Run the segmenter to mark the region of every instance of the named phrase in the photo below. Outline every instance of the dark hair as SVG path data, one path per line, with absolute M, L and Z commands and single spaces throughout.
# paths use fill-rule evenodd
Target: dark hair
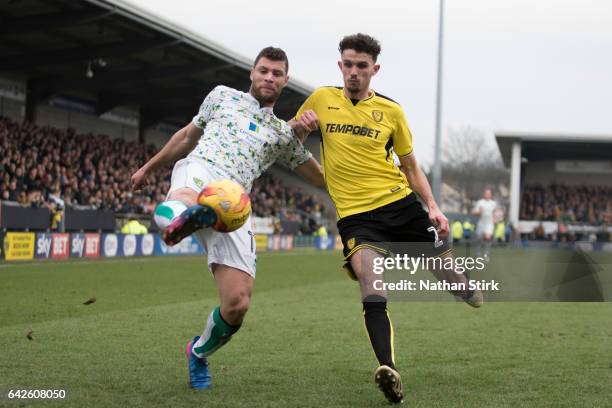
M 381 51 L 381 47 L 379 42 L 374 38 L 368 35 L 360 33 L 346 36 L 339 42 L 339 50 L 342 54 L 342 52 L 347 49 L 351 49 L 357 52 L 360 52 L 368 54 L 372 57 L 374 62 L 376 62 L 377 58 Z
M 256 66 L 259 60 L 263 57 L 273 61 L 284 61 L 286 66 L 286 73 L 288 73 L 289 62 L 286 54 L 284 50 L 270 46 L 261 50 L 257 56 L 254 62 L 253 66 Z

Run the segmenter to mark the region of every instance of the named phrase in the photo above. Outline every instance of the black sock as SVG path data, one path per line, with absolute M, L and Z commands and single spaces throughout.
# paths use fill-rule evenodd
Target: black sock
M 386 309 L 387 303 L 384 297 L 376 295 L 370 295 L 363 299 L 364 317 L 365 323 L 370 340 L 376 356 L 381 365 L 386 365 L 394 369 L 392 337 L 392 327 Z

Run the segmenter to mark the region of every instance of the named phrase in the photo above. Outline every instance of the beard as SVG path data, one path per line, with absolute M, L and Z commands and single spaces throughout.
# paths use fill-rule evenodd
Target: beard
M 276 102 L 276 101 L 279 97 L 282 90 L 280 90 L 277 92 L 264 94 L 261 92 L 261 88 L 252 87 L 251 89 L 251 93 L 260 104 L 272 104 Z
M 345 86 L 346 90 L 350 93 L 358 93 L 362 91 L 361 84 L 360 82 L 352 82 L 346 81 Z

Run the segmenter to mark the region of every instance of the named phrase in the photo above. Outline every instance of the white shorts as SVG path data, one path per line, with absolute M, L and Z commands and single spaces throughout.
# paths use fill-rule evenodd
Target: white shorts
M 492 236 L 494 229 L 494 225 L 491 223 L 479 223 L 477 227 L 477 231 L 476 233 L 478 237 L 482 237 L 485 235 Z
M 202 229 L 194 234 L 207 251 L 208 257 L 208 266 L 211 271 L 214 264 L 221 264 L 238 269 L 255 278 L 256 272 L 256 248 L 251 217 L 238 230 L 228 233 L 221 233 L 210 228 Z M 176 163 L 172 172 L 171 185 L 168 195 L 179 188 L 190 188 L 199 193 L 208 183 L 223 178 L 214 175 L 204 161 L 191 158 L 184 158 Z

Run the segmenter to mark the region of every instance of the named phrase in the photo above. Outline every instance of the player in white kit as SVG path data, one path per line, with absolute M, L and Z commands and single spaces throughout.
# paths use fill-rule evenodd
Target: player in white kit
M 495 223 L 495 211 L 499 205 L 492 199 L 492 190 L 488 188 L 483 191 L 483 197 L 477 202 L 473 211 L 473 214 L 479 217 L 478 221 L 476 234 L 478 239 L 477 256 L 483 256 L 487 262 L 490 256 L 490 251 Z
M 239 229 L 230 233 L 221 233 L 208 228 L 212 221 L 212 210 L 197 204 L 198 193 L 212 180 L 229 179 L 238 182 L 250 193 L 253 181 L 275 162 L 287 166 L 318 187 L 325 187 L 321 166 L 304 147 L 296 136 L 316 130 L 316 116 L 312 111 L 298 121 L 292 120 L 289 124 L 277 118 L 273 112 L 273 106 L 288 82 L 288 59 L 281 49 L 268 47 L 259 52 L 250 74 L 251 83 L 249 92 L 245 93 L 225 86 L 217 86 L 207 95 L 192 122 L 174 134 L 162 150 L 132 176 L 132 182 L 135 189 L 147 183 L 147 177 L 163 166 L 176 162 L 172 175 L 171 186 L 165 202 L 159 204 L 155 212 L 155 221 L 163 232 L 163 239 L 171 246 L 196 231 L 208 254 L 208 264 L 219 290 L 220 304 L 210 313 L 202 335 L 194 337 L 187 345 L 186 353 L 188 360 L 190 387 L 197 389 L 209 389 L 211 384 L 207 358 L 231 339 L 240 327 L 248 309 L 256 271 L 255 245 L 250 219 Z

